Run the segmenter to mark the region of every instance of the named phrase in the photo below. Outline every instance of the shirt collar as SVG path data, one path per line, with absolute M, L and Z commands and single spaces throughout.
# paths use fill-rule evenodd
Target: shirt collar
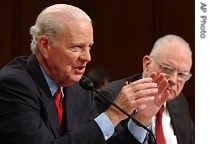
M 40 64 L 40 67 L 42 71 L 42 73 L 43 73 L 48 85 L 50 89 L 51 94 L 53 97 L 56 92 L 58 88 L 58 87 L 55 83 L 47 74 L 44 70 Z M 62 96 L 64 96 L 63 91 L 63 87 L 60 87 L 62 94 Z

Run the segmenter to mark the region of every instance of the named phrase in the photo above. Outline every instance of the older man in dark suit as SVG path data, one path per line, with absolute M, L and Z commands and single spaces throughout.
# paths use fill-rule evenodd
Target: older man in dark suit
M 194 125 L 192 121 L 190 116 L 189 109 L 187 101 L 185 97 L 181 92 L 186 82 L 191 76 L 190 70 L 192 65 L 192 53 L 188 44 L 185 40 L 178 36 L 174 35 L 167 35 L 162 37 L 156 41 L 150 55 L 144 56 L 143 61 L 143 74 L 136 74 L 126 78 L 109 83 L 102 91 L 103 94 L 111 100 L 114 100 L 121 92 L 122 87 L 125 85 L 126 81 L 133 83 L 141 78 L 150 77 L 153 72 L 160 73 L 164 73 L 166 78 L 168 79 L 168 85 L 166 91 L 168 91 L 170 96 L 168 97 L 167 102 L 164 103 L 163 106 L 164 111 L 162 115 L 162 122 L 164 142 L 159 142 L 158 138 L 156 143 L 165 144 L 195 144 L 194 137 Z M 141 117 L 141 120 L 150 123 L 151 128 L 156 136 L 155 132 L 156 126 L 156 114 L 150 115 L 152 108 L 140 112 L 137 107 L 138 112 L 135 116 L 136 118 Z M 104 99 L 99 96 L 95 97 L 97 107 L 100 112 L 105 110 L 111 105 L 104 100 Z M 117 126 L 118 131 L 123 124 Z M 145 141 L 147 141 L 147 137 L 145 137 Z
M 126 127 L 111 141 L 106 140 L 111 137 L 114 132 L 114 128 L 119 122 L 127 117 L 127 116 L 118 110 L 112 107 L 100 114 L 96 111 L 93 97 L 89 91 L 83 89 L 78 83 L 85 71 L 87 63 L 91 61 L 90 49 L 93 44 L 93 30 L 91 18 L 85 12 L 78 8 L 67 4 L 55 4 L 44 9 L 37 18 L 35 25 L 31 27 L 30 32 L 32 36 L 31 46 L 32 54 L 29 56 L 21 56 L 16 58 L 1 69 L 0 74 L 0 143 L 3 144 L 107 144 L 137 144 L 142 141 L 140 136 L 134 137 L 135 131 L 132 129 L 140 127 L 134 123 Z M 132 113 L 136 106 L 140 104 L 141 97 L 137 91 L 141 91 L 147 95 L 147 101 L 154 101 L 150 98 L 155 94 L 159 93 L 163 93 L 167 85 L 167 81 L 164 75 L 157 77 L 158 82 L 154 82 L 152 78 L 147 78 L 137 81 L 136 87 L 128 85 L 123 90 L 133 92 L 131 97 L 129 94 L 120 96 L 115 102 L 119 106 L 125 108 L 126 112 Z M 167 97 L 161 97 L 158 105 L 161 105 Z M 148 87 L 143 89 L 137 85 L 145 85 Z M 143 80 L 146 84 L 142 83 Z

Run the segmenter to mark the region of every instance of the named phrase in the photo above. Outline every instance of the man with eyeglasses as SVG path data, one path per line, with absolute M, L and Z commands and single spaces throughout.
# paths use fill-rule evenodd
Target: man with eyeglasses
M 112 100 L 116 98 L 118 95 L 123 94 L 122 88 L 126 83 L 128 81 L 132 83 L 139 79 L 149 77 L 155 73 L 158 75 L 163 73 L 168 80 L 168 86 L 166 90 L 169 94 L 169 95 L 165 103 L 163 104 L 162 125 L 165 144 L 194 144 L 194 138 L 195 132 L 194 125 L 191 118 L 187 101 L 183 93 L 181 92 L 185 84 L 185 82 L 189 80 L 192 75 L 190 72 L 192 64 L 192 53 L 188 43 L 182 38 L 176 35 L 171 34 L 162 37 L 157 40 L 154 45 L 149 55 L 145 55 L 143 58 L 143 74 L 136 74 L 120 80 L 114 81 L 110 83 L 106 86 L 102 92 L 103 94 Z M 148 125 L 144 125 L 152 130 L 155 135 L 155 125 L 157 109 L 156 103 L 154 98 L 153 106 L 149 103 L 144 109 L 140 106 L 136 108 L 136 112 L 134 116 L 141 123 L 151 123 Z M 96 106 L 100 112 L 103 111 L 109 107 L 109 104 L 104 101 L 100 96 L 96 96 Z M 148 134 L 146 134 L 144 142 L 150 143 Z M 118 128 L 122 126 L 125 121 L 118 126 Z M 160 143 L 157 139 L 157 144 L 164 144 Z M 146 131 L 143 129 L 142 134 Z M 155 112 L 154 116 L 152 114 Z

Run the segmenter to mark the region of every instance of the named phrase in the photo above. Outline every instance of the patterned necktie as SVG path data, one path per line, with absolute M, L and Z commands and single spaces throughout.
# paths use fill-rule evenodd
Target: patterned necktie
M 158 144 L 166 144 L 163 132 L 162 123 L 162 114 L 164 110 L 164 105 L 162 105 L 156 116 L 156 119 L 155 132 L 157 143 Z
M 60 88 L 58 88 L 54 96 L 54 103 L 56 110 L 58 118 L 59 123 L 62 129 L 62 121 L 63 109 L 61 101 L 61 96 L 62 96 Z

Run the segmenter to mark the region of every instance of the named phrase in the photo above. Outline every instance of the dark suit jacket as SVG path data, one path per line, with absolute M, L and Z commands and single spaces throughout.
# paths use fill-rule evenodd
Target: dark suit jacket
M 184 95 L 182 93 L 175 99 L 170 101 L 166 104 L 170 114 L 171 120 L 175 135 L 177 136 L 178 144 L 194 144 L 194 138 L 195 132 L 194 125 L 191 118 L 187 101 Z M 102 94 L 111 100 L 114 100 L 115 98 L 118 94 L 121 89 L 124 85 L 127 79 L 128 80 L 131 82 L 132 82 L 141 78 L 141 76 L 140 74 L 136 74 L 131 76 L 120 80 L 114 81 L 108 84 L 101 92 Z M 96 96 L 95 98 L 96 102 L 96 106 L 99 112 L 105 111 L 110 105 L 110 104 L 101 97 L 100 96 Z M 118 130 L 120 129 L 118 125 Z
M 82 89 L 78 83 L 77 83 L 72 86 L 64 88 L 64 94 L 65 96 L 63 100 L 64 114 L 64 133 L 62 136 L 60 130 L 54 105 L 50 90 L 40 68 L 37 60 L 34 55 L 27 57 L 18 57 L 1 69 L 0 74 L 0 143 L 5 144 L 81 144 L 105 144 L 106 142 L 102 133 L 97 123 L 93 119 L 99 114 L 96 111 L 93 97 L 89 91 Z M 113 144 L 117 144 L 119 143 L 128 144 L 130 140 L 133 144 L 138 143 L 129 132 L 126 128 L 111 142 L 108 143 Z

